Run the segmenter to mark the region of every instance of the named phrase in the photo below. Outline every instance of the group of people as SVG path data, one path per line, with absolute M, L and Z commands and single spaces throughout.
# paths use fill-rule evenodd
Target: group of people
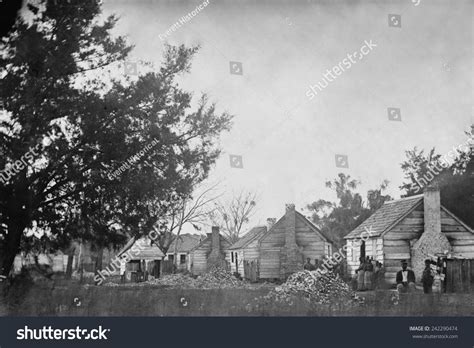
M 312 271 L 316 270 L 319 263 L 319 260 L 317 259 L 315 259 L 315 264 L 312 264 L 310 258 L 308 258 L 307 257 L 306 262 L 303 267 L 304 269 L 305 270 Z
M 438 261 L 434 261 L 426 259 L 421 281 L 423 285 L 423 290 L 425 294 L 436 293 L 440 293 L 444 291 L 445 268 L 442 261 L 439 258 Z M 411 292 L 415 290 L 415 275 L 413 271 L 407 268 L 408 264 L 406 260 L 402 260 L 402 270 L 398 271 L 396 276 L 397 290 L 401 293 Z
M 357 291 L 373 290 L 381 287 L 383 283 L 385 270 L 382 263 L 378 261 L 374 261 L 372 257 L 367 256 L 365 257 L 360 257 L 360 266 L 356 271 L 356 275 L 357 285 L 356 287 Z

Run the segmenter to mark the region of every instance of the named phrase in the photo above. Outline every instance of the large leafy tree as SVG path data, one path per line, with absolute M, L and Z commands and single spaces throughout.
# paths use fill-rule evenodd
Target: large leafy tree
M 388 186 L 388 181 L 385 180 L 378 188 L 368 191 L 366 201 L 364 201 L 361 195 L 355 191 L 360 183 L 347 175 L 340 173 L 337 178 L 332 181 L 326 181 L 326 187 L 336 192 L 337 202 L 332 202 L 322 199 L 315 201 L 307 206 L 307 210 L 311 213 L 311 220 L 327 234 L 332 237 L 333 241 L 338 245 L 342 245 L 344 236 L 359 225 L 366 219 L 376 210 L 382 206 L 384 202 L 392 198 L 388 195 L 384 195 L 383 192 Z
M 474 216 L 472 212 L 474 211 L 474 153 L 472 145 L 474 145 L 474 125 L 470 132 L 466 132 L 467 141 L 457 147 L 457 150 L 453 150 L 444 156 L 437 154 L 434 148 L 427 152 L 415 148 L 406 152 L 407 159 L 401 163 L 401 167 L 405 175 L 405 180 L 400 188 L 404 191 L 404 196 L 410 196 L 421 193 L 426 185 L 435 185 L 440 188 L 442 204 L 469 225 L 474 227 Z
M 180 89 L 176 81 L 177 76 L 190 70 L 190 61 L 198 48 L 167 47 L 161 69 L 136 77 L 117 77 L 105 69 L 124 60 L 132 49 L 122 37 L 113 37 L 110 33 L 118 19 L 112 16 L 98 22 L 101 11 L 98 0 L 73 0 L 69 2 L 45 1 L 36 6 L 29 6 L 29 15 L 18 19 L 10 34 L 1 44 L 0 72 L 3 77 L 0 93 L 7 115 L 0 120 L 0 167 L 10 175 L 0 182 L 0 274 L 9 274 L 14 258 L 31 229 L 41 230 L 48 240 L 58 245 L 65 244 L 73 238 L 89 239 L 101 246 L 117 242 L 125 235 L 146 233 L 156 226 L 172 205 L 191 194 L 193 185 L 206 177 L 219 152 L 215 145 L 216 136 L 231 126 L 229 114 L 216 115 L 215 105 L 208 105 L 205 95 L 196 110 L 191 110 L 191 94 Z M 109 175 L 128 161 L 130 165 L 118 175 Z M 138 154 L 142 155 L 130 162 Z

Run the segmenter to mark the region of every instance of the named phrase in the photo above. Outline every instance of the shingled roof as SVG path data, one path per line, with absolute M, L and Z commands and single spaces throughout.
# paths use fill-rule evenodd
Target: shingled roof
M 420 204 L 423 202 L 423 194 L 421 194 L 397 200 L 388 201 L 380 208 L 360 225 L 347 235 L 344 237 L 345 239 L 358 238 L 365 231 L 370 231 L 370 237 L 378 237 L 393 227 L 397 223 L 412 211 Z
M 234 250 L 243 248 L 258 237 L 258 236 L 262 235 L 267 231 L 267 227 L 265 226 L 257 226 L 253 228 L 243 236 L 228 249 Z
M 173 240 L 173 241 L 168 249 L 168 253 L 173 253 L 175 248 L 176 243 L 177 245 L 177 252 L 181 253 L 188 252 L 191 250 L 200 243 L 201 239 L 199 235 L 189 234 L 182 234 Z

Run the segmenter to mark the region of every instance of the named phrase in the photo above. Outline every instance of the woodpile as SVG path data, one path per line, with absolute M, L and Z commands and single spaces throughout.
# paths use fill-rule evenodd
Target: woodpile
M 202 275 L 198 276 L 197 281 L 198 287 L 203 288 L 230 288 L 245 287 L 246 282 L 242 281 L 238 279 L 231 273 L 225 269 L 220 267 L 215 267 L 210 270 Z
M 195 278 L 187 274 L 180 273 L 164 275 L 162 277 L 144 282 L 138 283 L 126 283 L 119 286 L 144 286 L 157 285 L 174 288 L 194 288 L 205 289 L 228 288 L 255 288 L 256 286 L 246 281 L 237 279 L 235 276 L 224 268 L 218 267 L 215 267 Z M 118 286 L 118 284 L 106 283 L 105 286 Z
M 313 271 L 301 271 L 291 275 L 283 285 L 277 287 L 265 296 L 266 301 L 270 300 L 281 303 L 291 303 L 294 297 L 302 297 L 310 302 L 314 304 L 328 304 L 346 301 L 349 302 L 353 301 L 355 295 L 344 281 L 332 272 L 328 272 L 322 275 Z

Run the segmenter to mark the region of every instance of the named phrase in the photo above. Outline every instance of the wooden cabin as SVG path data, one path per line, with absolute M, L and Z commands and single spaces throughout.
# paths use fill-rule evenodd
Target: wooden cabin
M 124 280 L 132 282 L 146 280 L 147 276 L 150 275 L 156 278 L 160 277 L 162 262 L 165 256 L 161 249 L 148 237 L 142 237 L 140 238 L 132 238 L 117 255 L 116 257 L 125 261 L 125 267 Z
M 474 259 L 474 231 L 440 203 L 440 191 L 436 188 L 428 187 L 423 194 L 387 202 L 363 223 L 346 236 L 347 258 L 348 270 L 352 276 L 359 265 L 359 259 L 361 255 L 369 256 L 383 264 L 385 268 L 385 278 L 388 283 L 394 284 L 397 271 L 401 269 L 401 260 L 407 260 L 410 267 L 414 270 L 417 282 L 421 280 L 421 275 L 424 268 L 424 259 L 434 259 L 441 254 L 449 258 L 464 259 Z
M 197 275 L 204 273 L 209 269 L 214 266 L 227 267 L 225 255 L 230 243 L 226 238 L 219 233 L 219 228 L 214 226 L 212 229 L 212 233 L 208 233 L 206 238 L 200 242 L 197 246 L 192 249 L 190 253 L 190 257 L 191 263 L 190 270 L 192 274 Z
M 322 231 L 313 224 L 301 214 L 295 210 L 294 204 L 286 204 L 286 214 L 260 237 L 258 242 L 259 258 L 259 270 L 258 275 L 259 279 L 286 279 L 290 274 L 303 269 L 303 265 L 306 258 L 310 258 L 313 263 L 315 259 L 321 260 L 326 256 L 332 255 L 333 244 L 329 237 L 323 234 Z
M 259 238 L 267 232 L 267 226 L 258 226 L 253 228 L 243 236 L 235 243 L 228 248 L 227 261 L 230 265 L 230 269 L 232 273 L 238 273 L 243 277 L 247 279 L 256 280 L 256 275 L 258 266 L 259 254 Z M 267 220 L 272 221 L 272 218 Z
M 165 260 L 173 262 L 176 266 L 178 271 L 190 270 L 191 263 L 190 256 L 190 251 L 200 243 L 202 239 L 200 235 L 192 234 L 187 234 L 183 234 L 176 237 L 171 244 L 166 255 Z

